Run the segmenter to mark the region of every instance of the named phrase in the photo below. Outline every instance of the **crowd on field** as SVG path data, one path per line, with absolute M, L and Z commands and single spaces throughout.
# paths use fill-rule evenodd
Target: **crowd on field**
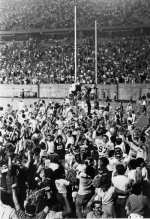
M 140 116 L 148 116 L 148 111 L 149 104 L 144 95 L 135 106 L 131 101 L 125 106 L 122 102 L 115 107 L 108 102 L 102 106 L 96 100 L 92 106 L 91 99 L 91 88 L 85 88 L 84 95 L 79 101 L 78 97 L 83 87 L 78 83 L 70 88 L 70 94 L 62 103 L 39 100 L 30 105 L 25 105 L 23 101 L 18 103 L 17 111 L 10 103 L 1 113 L 0 122 L 0 193 L 0 219 L 31 219 L 90 218 L 144 218 L 150 216 L 150 204 L 149 200 L 150 196 L 149 167 L 149 123 L 141 129 L 137 124 L 139 117 L 137 113 L 137 108 L 140 107 Z

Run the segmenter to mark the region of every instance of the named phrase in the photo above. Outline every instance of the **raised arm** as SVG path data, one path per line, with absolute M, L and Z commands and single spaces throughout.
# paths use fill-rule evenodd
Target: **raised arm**
M 12 167 L 12 162 L 10 154 L 8 154 L 8 170 L 10 171 Z
M 28 151 L 28 160 L 26 164 L 26 166 L 28 169 L 31 162 L 31 158 L 32 160 L 31 155 L 31 151 Z
M 16 193 L 16 186 L 17 188 L 16 184 L 13 184 L 12 187 L 12 196 L 14 205 L 16 210 L 18 211 L 20 209 L 20 205 L 18 201 L 18 199 Z

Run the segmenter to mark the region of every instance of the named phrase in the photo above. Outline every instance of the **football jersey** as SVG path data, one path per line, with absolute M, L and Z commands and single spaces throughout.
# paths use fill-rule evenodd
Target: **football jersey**
M 96 145 L 98 150 L 98 153 L 100 157 L 105 156 L 107 156 L 109 146 L 108 148 L 108 144 L 104 143 L 102 139 L 96 139 L 95 142 Z

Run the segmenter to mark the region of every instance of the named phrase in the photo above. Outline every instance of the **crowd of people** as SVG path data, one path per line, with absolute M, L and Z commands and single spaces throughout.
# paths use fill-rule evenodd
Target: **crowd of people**
M 141 219 L 150 217 L 150 151 L 149 146 L 150 140 L 149 95 L 141 97 L 135 105 L 132 100 L 126 105 L 115 101 L 111 104 L 108 97 L 104 98 L 107 102 L 101 106 L 97 97 L 97 91 L 95 85 L 90 88 L 89 84 L 95 84 L 95 61 L 94 38 L 79 37 L 77 43 L 77 84 L 72 84 L 74 80 L 74 44 L 71 36 L 60 40 L 48 39 L 32 39 L 17 41 L 0 41 L 0 84 L 28 84 L 51 83 L 71 83 L 68 97 L 61 102 L 56 102 L 39 99 L 31 104 L 24 105 L 24 89 L 21 102 L 18 101 L 18 107 L 9 104 L 0 111 L 0 219 L 50 219 L 73 218 L 120 218 Z M 109 84 L 126 83 L 145 83 L 150 81 L 150 40 L 149 36 L 141 36 L 98 39 L 98 71 L 97 77 L 98 83 Z M 3 11 L 0 15 L 0 30 L 29 30 L 36 28 L 43 30 L 47 28 L 69 28 L 73 26 L 74 18 L 73 7 L 75 1 L 65 0 L 28 0 L 24 1 L 16 0 L 0 0 L 1 7 Z M 87 1 L 77 1 L 78 12 L 78 26 L 93 26 L 95 18 L 101 26 L 105 26 L 149 23 L 149 4 L 147 0 L 121 1 L 91 0 Z M 144 18 L 140 15 L 143 10 Z M 83 89 L 82 84 L 87 84 Z
M 74 83 L 74 46 L 73 39 L 64 38 L 63 40 L 45 39 L 41 40 L 29 38 L 29 40 L 21 41 L 2 42 L 0 46 L 0 51 L 1 55 L 0 60 L 0 83 L 17 84 L 26 84 L 49 83 Z M 149 82 L 150 74 L 149 76 L 150 62 L 150 38 L 146 35 L 141 37 L 126 37 L 110 39 L 106 39 L 102 38 L 98 40 L 98 83 L 112 84 L 113 83 L 138 83 Z M 91 84 L 95 82 L 95 61 L 94 38 L 81 38 L 78 40 L 77 51 L 77 76 L 79 81 L 84 84 L 87 83 Z
M 69 28 L 73 26 L 74 18 L 74 1 L 66 0 L 29 0 L 23 1 L 19 0 L 1 0 L 0 3 L 1 7 L 0 20 L 0 30 L 26 30 L 38 28 L 46 29 L 57 28 Z M 128 0 L 124 1 L 116 0 L 108 1 L 110 0 L 85 0 L 77 0 L 78 18 L 78 27 L 92 27 L 96 18 L 100 26 L 109 27 L 119 25 L 117 26 L 134 25 L 148 25 L 150 20 L 149 18 L 150 6 L 149 1 L 145 0 L 134 0 L 132 1 Z
M 89 218 L 141 218 L 150 217 L 150 193 L 149 170 L 148 166 L 149 162 L 149 132 L 145 132 L 149 125 L 141 129 L 136 126 L 137 118 L 137 106 L 141 109 L 140 115 L 148 115 L 148 103 L 144 96 L 135 107 L 131 101 L 126 107 L 122 102 L 115 107 L 108 102 L 103 107 L 96 101 L 91 106 L 90 88 L 85 88 L 85 94 L 79 102 L 78 97 L 82 89 L 81 85 L 78 83 L 70 91 L 70 95 L 62 103 L 39 100 L 30 105 L 19 104 L 17 110 L 10 103 L 4 108 L 0 120 L 0 193 L 0 219 L 32 219 Z

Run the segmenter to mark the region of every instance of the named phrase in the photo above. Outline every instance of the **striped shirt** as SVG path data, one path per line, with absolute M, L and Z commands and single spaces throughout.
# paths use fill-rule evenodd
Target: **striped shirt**
M 16 212 L 18 219 L 45 219 L 47 215 L 44 211 L 42 211 L 36 215 L 34 216 L 30 216 L 25 213 L 25 212 L 20 209 L 16 211 Z

